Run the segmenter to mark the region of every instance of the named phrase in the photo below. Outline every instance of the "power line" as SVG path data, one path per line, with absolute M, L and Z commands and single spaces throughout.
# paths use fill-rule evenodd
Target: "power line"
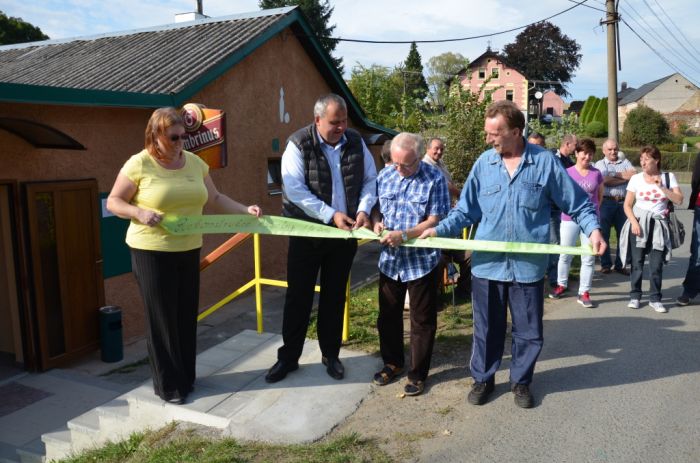
M 602 12 L 607 13 L 607 10 L 601 9 L 596 7 L 581 3 L 580 5 L 595 10 Z M 567 0 L 570 2 L 575 3 L 579 3 L 575 0 Z
M 500 35 L 528 27 L 561 15 L 586 3 L 589 0 L 583 0 L 578 2 L 574 0 L 575 5 L 562 11 L 537 21 L 525 25 L 502 31 L 493 33 L 467 37 L 448 39 L 424 40 L 385 41 L 356 39 L 338 38 L 333 38 L 332 40 L 348 42 L 378 44 L 389 44 L 432 43 L 439 43 L 463 41 L 489 37 Z
M 641 40 L 644 44 L 666 64 L 672 69 L 679 73 L 683 74 L 681 70 L 676 67 L 673 63 L 669 61 L 660 53 L 653 47 L 633 28 L 630 25 L 624 18 L 619 19 Z M 692 77 L 687 77 L 694 85 L 699 86 L 698 82 L 691 78 Z
M 658 1 L 654 0 L 656 4 L 666 17 L 668 20 L 685 40 L 693 49 L 696 53 L 700 53 L 692 44 L 687 37 L 666 12 Z M 673 36 L 676 40 L 688 53 L 692 57 L 700 64 L 700 59 L 699 59 L 687 48 L 686 48 L 684 44 L 680 42 L 676 36 L 672 33 Z
M 661 20 L 657 14 L 651 7 L 647 0 L 643 0 L 644 3 L 651 12 L 656 19 L 671 36 L 680 46 L 686 50 L 691 57 L 696 58 L 692 54 L 678 39 L 675 35 L 669 28 L 664 21 Z M 700 69 L 694 68 L 698 72 L 700 72 Z M 692 64 L 691 67 L 695 67 Z
M 623 8 L 621 8 L 627 15 L 630 18 L 642 29 L 655 38 L 661 45 L 664 48 L 685 66 L 691 69 L 695 72 L 700 72 L 700 69 L 696 68 L 695 65 L 690 62 L 681 54 L 658 32 L 644 18 L 628 0 L 627 5 L 639 18 L 644 24 L 643 26 L 636 18 Z

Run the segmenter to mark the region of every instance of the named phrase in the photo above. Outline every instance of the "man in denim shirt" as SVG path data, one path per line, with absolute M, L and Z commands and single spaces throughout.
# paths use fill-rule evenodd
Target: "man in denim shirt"
M 458 204 L 436 228 L 427 230 L 421 236 L 453 236 L 457 230 L 475 223 L 479 223 L 475 239 L 509 242 L 549 243 L 549 226 L 551 201 L 573 218 L 589 236 L 594 252 L 599 255 L 607 248 L 600 231 L 595 209 L 586 196 L 561 167 L 558 160 L 540 147 L 527 143 L 523 137 L 524 116 L 511 101 L 494 102 L 487 110 L 484 129 L 487 143 L 493 146 L 477 159 L 464 187 Z M 544 274 L 548 259 L 547 254 L 533 254 L 474 252 L 472 258 L 472 295 L 474 330 L 470 369 L 475 382 L 468 396 L 469 404 L 483 405 L 494 388 L 494 377 L 503 356 L 507 320 L 506 307 L 511 306 L 512 336 L 510 380 L 515 403 L 522 408 L 533 407 L 533 399 L 529 389 L 536 361 L 542 348 L 543 338 L 542 333 Z
M 437 324 L 437 297 L 440 249 L 402 247 L 401 244 L 420 235 L 426 229 L 434 226 L 449 212 L 450 202 L 446 179 L 437 168 L 419 161 L 423 143 L 420 136 L 409 133 L 401 133 L 393 139 L 391 146 L 391 157 L 394 168 L 384 168 L 377 177 L 379 208 L 375 208 L 372 215 L 375 233 L 387 232 L 380 241 L 382 248 L 379 263 L 380 274 L 379 287 L 379 313 L 377 325 L 384 368 L 373 377 L 374 384 L 387 385 L 400 374 L 404 366 L 403 310 L 406 290 L 410 297 L 410 368 L 408 372 L 408 381 L 404 388 L 406 395 L 416 395 L 421 394 L 429 371 Z

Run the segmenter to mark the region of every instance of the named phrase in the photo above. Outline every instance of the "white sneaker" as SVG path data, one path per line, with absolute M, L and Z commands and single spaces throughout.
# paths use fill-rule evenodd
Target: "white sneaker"
M 638 299 L 631 299 L 628 304 L 627 307 L 633 309 L 639 309 L 640 305 L 640 300 Z
M 650 302 L 649 304 L 656 312 L 663 313 L 667 313 L 668 311 L 665 307 L 661 302 Z

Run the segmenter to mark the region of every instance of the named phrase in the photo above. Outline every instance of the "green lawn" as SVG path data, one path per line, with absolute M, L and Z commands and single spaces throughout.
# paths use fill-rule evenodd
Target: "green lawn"
M 362 438 L 355 434 L 305 445 L 278 445 L 240 442 L 230 438 L 207 437 L 200 432 L 173 423 L 159 430 L 132 434 L 127 440 L 116 443 L 110 443 L 99 449 L 91 450 L 73 458 L 61 460 L 61 463 L 199 463 L 259 463 L 263 462 L 286 463 L 315 463 L 338 462 L 359 463 L 374 462 L 387 463 L 391 461 L 390 457 L 380 449 L 375 441 Z

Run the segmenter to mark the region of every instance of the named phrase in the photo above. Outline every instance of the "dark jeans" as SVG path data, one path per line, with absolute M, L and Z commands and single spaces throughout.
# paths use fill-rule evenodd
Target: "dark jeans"
M 550 217 L 550 244 L 560 244 L 561 210 L 557 209 L 552 211 Z M 551 287 L 555 287 L 557 285 L 558 275 L 558 266 L 559 254 L 549 254 L 549 257 L 547 267 L 545 274 L 546 274 Z
M 440 276 L 438 265 L 432 271 L 419 279 L 407 282 L 396 281 L 380 272 L 379 289 L 379 315 L 377 321 L 377 327 L 379 334 L 381 355 L 385 364 L 390 364 L 400 367 L 404 367 L 404 333 L 403 316 L 405 295 L 408 290 L 410 302 L 410 338 L 411 366 L 407 375 L 409 380 L 417 380 L 424 381 L 428 375 L 434 343 L 437 325 L 437 296 L 438 280 Z
M 473 341 L 470 364 L 471 374 L 476 382 L 485 382 L 493 378 L 500 365 L 504 350 L 507 322 L 506 307 L 510 307 L 512 326 L 512 335 L 510 379 L 511 383 L 528 384 L 532 381 L 535 365 L 543 344 L 543 327 L 544 283 L 543 279 L 533 283 L 503 282 L 472 277 Z
M 642 283 L 644 262 L 647 255 L 649 256 L 649 267 L 650 279 L 649 302 L 660 302 L 662 297 L 661 291 L 664 251 L 660 251 L 652 249 L 654 222 L 653 218 L 650 222 L 650 229 L 647 234 L 647 242 L 644 248 L 640 248 L 635 245 L 635 235 L 630 235 L 631 272 L 630 277 L 631 286 L 630 295 L 630 299 L 641 299 L 642 293 L 641 287 Z
M 614 227 L 618 241 L 616 252 L 616 257 L 614 265 L 615 270 L 624 268 L 625 264 L 620 261 L 619 240 L 620 234 L 627 219 L 624 213 L 623 202 L 619 202 L 611 199 L 603 199 L 600 208 L 600 216 L 601 232 L 606 243 L 609 243 L 611 230 Z M 601 268 L 613 268 L 609 245 L 600 259 Z
M 690 243 L 690 255 L 687 272 L 683 284 L 683 293 L 690 298 L 696 297 L 700 292 L 700 256 L 698 251 L 700 243 L 700 238 L 698 231 L 700 228 L 700 207 L 696 206 L 694 210 L 694 219 Z
M 147 333 L 147 345 L 155 393 L 163 399 L 177 391 L 183 397 L 192 391 L 195 378 L 197 318 L 199 299 L 199 263 L 200 249 L 182 252 L 168 252 L 140 250 L 131 248 L 131 255 L 133 272 L 138 283 L 146 311 Z
M 357 239 L 334 239 L 290 237 L 289 242 L 287 270 L 288 288 L 286 294 L 283 315 L 283 346 L 278 349 L 278 359 L 290 363 L 297 362 L 302 353 L 310 318 L 314 296 L 314 289 L 320 271 L 320 282 L 321 290 L 319 298 L 317 321 L 318 340 L 322 355 L 328 358 L 338 358 L 342 337 L 343 317 L 347 282 L 357 247 Z

